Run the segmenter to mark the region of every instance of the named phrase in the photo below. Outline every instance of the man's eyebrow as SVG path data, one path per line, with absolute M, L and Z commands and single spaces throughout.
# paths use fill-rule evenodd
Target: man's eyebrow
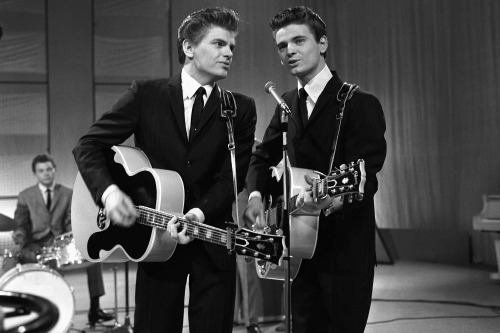
M 306 35 L 297 35 L 293 37 L 290 40 L 292 41 L 303 38 L 306 38 Z M 282 42 L 276 44 L 278 45 L 282 44 L 286 44 L 287 43 L 286 41 L 282 41 Z

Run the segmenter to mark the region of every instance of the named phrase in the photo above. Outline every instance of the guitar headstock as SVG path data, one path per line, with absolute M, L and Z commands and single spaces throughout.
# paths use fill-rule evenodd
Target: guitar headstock
M 352 162 L 347 165 L 343 165 L 339 168 L 332 171 L 330 175 L 323 175 L 323 178 L 315 179 L 312 186 L 313 198 L 321 198 L 327 195 L 334 197 L 350 194 L 355 194 L 357 200 L 362 200 L 364 192 L 364 187 L 366 180 L 366 174 L 364 166 L 365 162 L 360 158 L 356 163 Z
M 252 258 L 259 259 L 273 263 L 280 266 L 283 255 L 284 247 L 284 241 L 283 236 L 259 233 L 245 228 L 235 231 L 235 250 L 237 254 Z

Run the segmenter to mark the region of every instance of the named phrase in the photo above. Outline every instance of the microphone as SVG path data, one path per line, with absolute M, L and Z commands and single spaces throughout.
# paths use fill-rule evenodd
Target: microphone
M 276 91 L 276 86 L 274 82 L 270 81 L 265 84 L 265 91 L 273 96 L 278 103 L 282 110 L 288 114 L 291 114 L 291 112 L 287 105 L 283 99 Z

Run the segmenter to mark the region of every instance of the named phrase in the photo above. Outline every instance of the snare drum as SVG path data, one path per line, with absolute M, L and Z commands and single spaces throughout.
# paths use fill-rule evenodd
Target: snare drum
M 19 265 L 5 273 L 0 279 L 0 290 L 30 294 L 42 297 L 54 303 L 59 311 L 59 318 L 57 324 L 48 332 L 55 333 L 65 332 L 72 326 L 75 306 L 75 302 L 72 288 L 66 282 L 57 272 L 47 267 L 36 264 L 26 264 L 24 265 Z

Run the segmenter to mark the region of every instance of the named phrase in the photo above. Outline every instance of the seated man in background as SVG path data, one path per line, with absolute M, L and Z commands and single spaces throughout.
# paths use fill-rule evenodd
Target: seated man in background
M 36 155 L 32 162 L 32 170 L 37 180 L 37 184 L 20 192 L 14 218 L 19 225 L 13 233 L 14 242 L 20 246 L 20 264 L 37 263 L 37 255 L 41 254 L 43 248 L 52 246 L 56 237 L 71 231 L 71 208 L 72 190 L 60 184 L 55 183 L 56 164 L 51 156 L 47 154 Z M 100 309 L 99 298 L 105 294 L 101 264 L 97 263 L 87 268 L 87 276 L 90 299 L 90 309 L 88 315 L 89 323 L 92 328 L 98 322 L 113 320 L 115 316 Z

